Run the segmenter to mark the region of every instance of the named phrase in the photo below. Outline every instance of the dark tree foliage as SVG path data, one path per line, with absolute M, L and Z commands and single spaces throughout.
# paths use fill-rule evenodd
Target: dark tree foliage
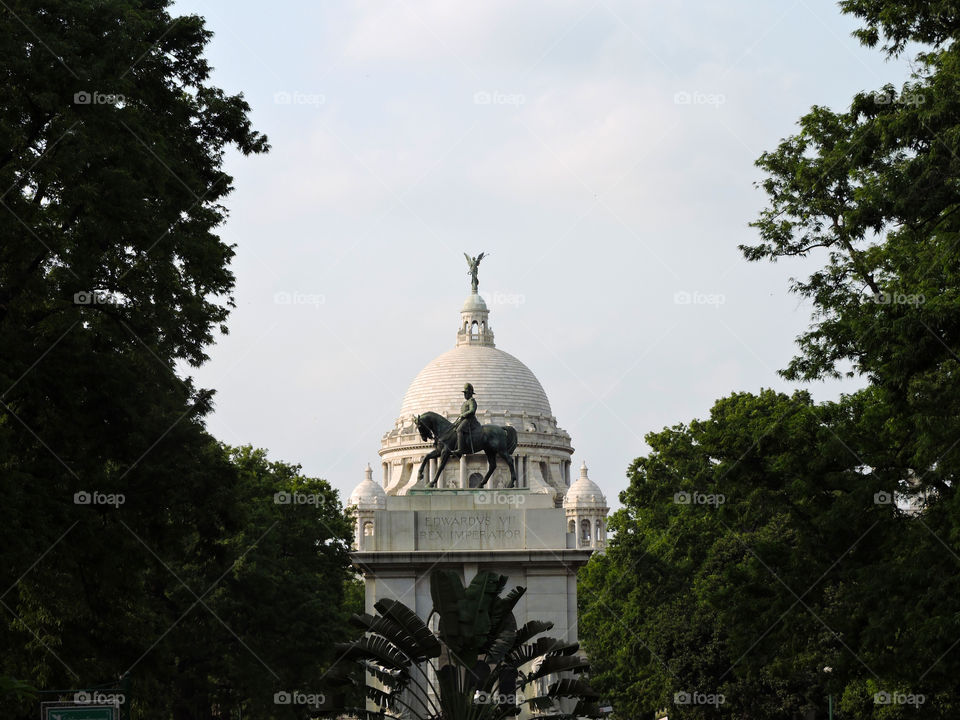
M 891 492 L 894 476 L 863 464 L 885 452 L 873 430 L 875 399 L 861 393 L 835 403 L 815 404 L 805 392 L 788 396 L 764 390 L 760 395 L 741 393 L 717 401 L 708 418 L 647 435 L 652 451 L 631 464 L 629 488 L 620 495 L 624 507 L 612 516 L 609 527 L 616 533 L 604 554 L 592 558 L 580 576 L 580 630 L 598 689 L 610 695 L 618 715 L 642 717 L 666 707 L 671 718 L 735 717 L 749 719 L 804 718 L 809 711 L 825 713 L 828 694 L 843 702 L 844 718 L 891 718 L 916 708 L 879 706 L 874 695 L 884 692 L 924 696 L 923 717 L 947 719 L 955 714 L 960 660 L 949 655 L 960 631 L 956 618 L 960 588 L 954 557 L 929 530 L 934 527 L 956 527 L 953 499 L 912 515 L 896 505 Z M 724 698 L 720 704 L 682 702 L 695 694 Z
M 813 404 L 807 396 L 735 395 L 717 402 L 709 418 L 648 435 L 652 453 L 635 461 L 611 527 L 617 533 L 605 555 L 591 560 L 581 577 L 582 631 L 600 689 L 612 694 L 617 710 L 627 716 L 669 708 L 671 718 L 718 716 L 713 707 L 675 704 L 674 693 L 700 690 L 726 696 L 718 713 L 740 718 L 825 717 L 828 694 L 836 701 L 836 718 L 956 718 L 960 671 L 960 512 L 956 489 L 960 467 L 960 34 L 960 6 L 953 2 L 893 2 L 889 0 L 843 0 L 841 9 L 863 20 L 858 39 L 891 55 L 915 50 L 914 74 L 907 83 L 858 93 L 844 112 L 816 106 L 799 120 L 799 130 L 758 160 L 768 204 L 754 224 L 760 241 L 742 247 L 746 259 L 777 261 L 803 255 L 823 259 L 819 268 L 790 287 L 813 304 L 814 316 L 783 376 L 800 382 L 847 375 L 864 379 L 865 389 L 831 403 Z M 724 493 L 727 502 L 715 507 L 673 502 L 674 492 Z
M 211 85 L 204 50 L 211 34 L 199 16 L 170 16 L 167 0 L 13 0 L 0 4 L 0 351 L 0 617 L 0 702 L 9 717 L 36 718 L 37 700 L 58 699 L 47 691 L 114 684 L 129 670 L 134 711 L 143 718 L 235 717 L 242 708 L 263 718 L 293 713 L 273 703 L 273 693 L 320 677 L 340 633 L 349 525 L 329 484 L 300 476 L 298 467 L 268 462 L 260 451 L 226 449 L 207 434 L 202 420 L 212 406 L 212 391 L 197 388 L 182 369 L 201 364 L 214 333 L 224 331 L 235 281 L 228 265 L 235 251 L 218 236 L 232 179 L 223 169 L 224 154 L 233 148 L 246 155 L 267 151 L 266 138 L 251 128 L 245 100 Z M 319 505 L 277 505 L 272 494 L 285 488 L 324 498 Z

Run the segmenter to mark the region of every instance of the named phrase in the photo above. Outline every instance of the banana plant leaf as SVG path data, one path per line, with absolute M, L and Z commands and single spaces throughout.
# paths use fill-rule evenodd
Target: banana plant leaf
M 516 638 L 515 646 L 519 646 L 527 642 L 536 636 L 544 632 L 548 631 L 554 627 L 554 623 L 549 621 L 530 620 L 526 623 L 518 630 Z
M 387 668 L 408 669 L 411 663 L 409 659 L 395 648 L 387 639 L 379 636 L 365 636 L 357 640 L 347 643 L 336 643 L 335 648 L 342 653 L 341 660 L 374 660 Z
M 549 686 L 547 694 L 552 697 L 585 698 L 596 699 L 601 696 L 584 680 L 575 678 L 563 678 Z
M 512 666 L 519 667 L 542 656 L 565 655 L 576 653 L 579 648 L 579 643 L 572 643 L 552 637 L 540 637 L 533 643 L 517 647 L 508 656 L 507 660 Z
M 427 626 L 411 608 L 396 600 L 384 599 L 375 603 L 375 607 L 382 616 L 387 617 L 412 636 L 419 650 L 417 658 L 438 658 L 442 650 L 440 642 Z
M 388 640 L 400 651 L 414 661 L 423 660 L 418 644 L 413 636 L 390 618 L 379 616 L 375 616 L 364 613 L 359 615 L 352 615 L 349 620 L 350 624 L 360 628 L 371 634 L 382 636 Z
M 505 585 L 507 577 L 488 572 L 481 572 L 476 574 L 465 591 L 464 599 L 459 608 L 459 617 L 463 636 L 467 642 L 463 645 L 465 650 L 469 647 L 471 655 L 478 654 L 485 645 L 493 627 L 491 614 L 495 601 Z
M 451 570 L 437 570 L 431 574 L 431 594 L 434 611 L 439 615 L 439 634 L 442 641 L 450 649 L 456 652 L 462 645 L 462 633 L 459 616 L 459 608 L 464 599 L 465 593 L 459 574 Z
M 563 672 L 574 672 L 579 673 L 589 668 L 589 664 L 585 657 L 578 656 L 547 656 L 535 664 L 531 673 L 522 675 L 520 685 L 524 687 L 538 679 L 554 673 Z
M 491 630 L 487 642 L 481 648 L 480 652 L 485 654 L 489 651 L 492 644 L 500 635 L 508 623 L 512 623 L 513 627 L 516 628 L 516 620 L 513 615 L 513 611 L 518 601 L 526 593 L 526 588 L 517 586 L 507 594 L 504 598 L 494 597 L 491 608 Z
M 514 649 L 517 635 L 516 621 L 512 612 L 505 616 L 504 620 L 501 624 L 498 636 L 490 643 L 486 650 L 485 658 L 486 662 L 496 666 L 506 655 Z
M 405 671 L 391 671 L 386 669 L 371 662 L 364 662 L 362 665 L 363 669 L 370 673 L 382 684 L 392 692 L 397 692 L 405 688 L 410 683 L 410 675 Z

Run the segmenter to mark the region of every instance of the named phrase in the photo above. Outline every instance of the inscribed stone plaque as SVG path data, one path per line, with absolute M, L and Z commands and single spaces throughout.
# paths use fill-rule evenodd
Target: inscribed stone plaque
M 523 548 L 523 511 L 500 509 L 479 509 L 466 511 L 454 511 L 446 510 L 437 512 L 421 511 L 416 512 L 416 537 L 418 550 L 495 550 Z

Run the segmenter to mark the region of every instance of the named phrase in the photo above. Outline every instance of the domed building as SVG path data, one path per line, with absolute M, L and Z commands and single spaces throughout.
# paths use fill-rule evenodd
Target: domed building
M 482 423 L 513 427 L 517 431 L 519 443 L 514 455 L 519 487 L 552 495 L 559 506 L 570 482 L 572 448 L 569 434 L 558 426 L 545 391 L 533 372 L 517 358 L 495 346 L 493 330 L 489 323 L 489 310 L 480 294 L 472 293 L 461 307 L 455 347 L 438 356 L 423 368 L 407 389 L 394 427 L 383 436 L 380 450 L 384 488 L 389 495 L 402 495 L 417 486 L 418 469 L 425 455 L 434 449 L 432 441 L 423 441 L 413 418 L 428 411 L 440 413 L 452 422 L 459 415 L 463 387 L 468 382 L 474 386 L 478 406 L 477 419 Z M 448 464 L 436 486 L 444 488 L 476 488 L 487 470 L 486 456 L 478 454 L 464 458 L 456 465 Z M 510 481 L 509 469 L 501 463 L 486 486 L 496 488 L 508 487 Z M 436 474 L 438 462 L 432 459 L 426 469 L 426 481 L 432 482 Z
M 507 587 L 522 586 L 527 589 L 514 610 L 519 626 L 533 619 L 553 622 L 552 636 L 577 640 L 577 569 L 605 547 L 608 504 L 599 487 L 588 477 L 586 465 L 582 463 L 579 479 L 571 485 L 570 472 L 573 450 L 569 434 L 559 427 L 542 384 L 522 361 L 495 346 L 487 305 L 477 291 L 475 276 L 472 292 L 461 307 L 454 347 L 437 356 L 419 372 L 405 393 L 396 422 L 382 437 L 380 450 L 382 485 L 374 481 L 370 466 L 348 501 L 356 516 L 356 539 L 352 558 L 355 568 L 364 576 L 366 612 L 375 613 L 374 604 L 382 598 L 400 599 L 425 620 L 431 613 L 430 574 L 436 568 L 456 569 L 467 584 L 478 571 L 489 570 L 508 576 Z M 514 428 L 517 442 L 513 453 L 518 485 L 510 487 L 510 470 L 502 461 L 484 488 L 478 486 L 487 470 L 487 456 L 480 452 L 449 461 L 439 478 L 438 460 L 423 461 L 434 449 L 434 441 L 421 437 L 416 418 L 432 410 L 452 422 L 461 414 L 465 384 L 472 384 L 477 402 L 476 418 L 482 424 Z M 417 477 L 422 464 L 424 479 Z

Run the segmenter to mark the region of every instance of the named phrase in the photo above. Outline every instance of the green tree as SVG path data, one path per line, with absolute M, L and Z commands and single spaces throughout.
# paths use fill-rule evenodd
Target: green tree
M 0 6 L 0 68 L 6 90 L 0 108 L 0 343 L 0 496 L 5 518 L 0 527 L 0 674 L 24 680 L 41 691 L 109 684 L 130 669 L 134 704 L 145 718 L 227 717 L 241 708 L 256 708 L 264 718 L 291 712 L 272 703 L 273 691 L 321 673 L 341 624 L 349 525 L 327 483 L 301 476 L 298 467 L 267 461 L 260 450 L 224 448 L 205 431 L 203 420 L 212 407 L 212 391 L 198 388 L 181 368 L 199 365 L 215 332 L 224 332 L 234 281 L 229 265 L 234 252 L 217 234 L 233 182 L 222 166 L 230 148 L 247 155 L 267 151 L 267 140 L 251 127 L 247 102 L 212 85 L 203 52 L 211 34 L 198 16 L 172 16 L 167 0 L 14 0 Z M 276 505 L 272 494 L 285 489 L 325 498 L 322 505 Z M 36 706 L 24 699 L 14 717 L 35 717 Z M 95 492 L 115 502 L 77 504 Z
M 947 3 L 902 3 L 850 0 L 841 7 L 867 21 L 859 37 L 871 47 L 883 40 L 887 53 L 901 53 L 909 42 L 927 44 L 916 56 L 913 77 L 899 89 L 891 85 L 858 94 L 844 113 L 817 106 L 799 121 L 800 130 L 757 161 L 768 177 L 761 183 L 770 200 L 755 224 L 761 243 L 741 248 L 750 261 L 821 253 L 825 264 L 806 279 L 795 280 L 791 289 L 812 301 L 815 313 L 813 327 L 799 338 L 800 353 L 784 371 L 784 376 L 800 381 L 844 374 L 865 376 L 887 419 L 876 426 L 892 449 L 885 462 L 901 474 L 901 491 L 950 493 L 955 483 L 960 450 L 956 446 L 960 397 L 955 378 L 960 368 L 960 252 L 957 241 L 960 230 L 960 154 L 960 30 Z
M 671 692 L 718 687 L 736 717 L 773 718 L 823 707 L 826 693 L 840 700 L 838 718 L 895 718 L 915 716 L 916 705 L 877 702 L 886 694 L 922 697 L 922 717 L 954 718 L 960 665 L 955 638 L 960 637 L 960 510 L 956 492 L 960 403 L 956 380 L 960 355 L 960 216 L 956 213 L 960 183 L 960 15 L 954 3 L 845 0 L 841 9 L 864 20 L 859 39 L 892 55 L 916 48 L 914 72 L 908 83 L 858 93 L 844 112 L 816 106 L 799 121 L 799 131 L 759 159 L 769 203 L 755 223 L 761 241 L 741 248 L 749 261 L 822 255 L 823 265 L 790 288 L 814 304 L 813 324 L 799 339 L 799 352 L 782 374 L 799 382 L 844 375 L 862 377 L 867 387 L 836 402 L 814 405 L 807 397 L 733 396 L 716 403 L 709 420 L 650 434 L 651 453 L 630 466 L 631 483 L 610 526 L 617 532 L 607 554 L 590 561 L 582 576 L 583 631 L 601 689 L 611 691 L 620 711 L 648 712 L 669 705 Z M 712 509 L 670 502 L 675 490 L 725 494 L 726 502 Z M 671 717 L 704 717 L 702 709 L 672 706 Z M 617 618 L 638 628 L 626 643 L 618 637 Z
M 699 718 L 731 713 L 742 718 L 791 718 L 825 706 L 828 690 L 822 667 L 842 668 L 857 661 L 844 648 L 867 621 L 836 597 L 848 582 L 859 582 L 863 567 L 877 568 L 884 560 L 882 537 L 897 520 L 893 506 L 874 504 L 878 478 L 859 469 L 859 461 L 840 438 L 849 408 L 839 405 L 815 405 L 805 392 L 788 396 L 766 390 L 757 396 L 741 392 L 716 402 L 709 418 L 647 435 L 651 453 L 632 463 L 629 488 L 620 495 L 624 508 L 612 515 L 610 527 L 615 533 L 605 554 L 592 558 L 580 575 L 581 631 L 599 689 L 610 694 L 618 714 L 640 716 L 667 707 L 671 718 Z M 684 703 L 697 692 L 708 701 Z M 709 696 L 723 701 L 710 705 Z
M 762 242 L 742 249 L 750 260 L 777 259 L 820 251 L 826 262 L 807 279 L 796 282 L 792 289 L 811 300 L 816 311 L 812 328 L 799 339 L 800 353 L 783 372 L 788 379 L 811 380 L 844 372 L 865 377 L 869 386 L 855 398 L 861 409 L 861 435 L 876 438 L 862 455 L 865 463 L 901 501 L 913 501 L 916 514 L 903 520 L 887 548 L 887 564 L 879 569 L 885 582 L 847 588 L 859 597 L 858 610 L 871 617 L 875 630 L 864 637 L 863 665 L 908 694 L 926 693 L 925 717 L 950 717 L 960 661 L 951 646 L 960 635 L 957 573 L 960 530 L 956 488 L 960 466 L 960 396 L 956 380 L 960 364 L 960 214 L 960 44 L 960 15 L 954 3 L 845 0 L 840 6 L 865 22 L 856 34 L 867 47 L 880 46 L 888 56 L 914 50 L 914 73 L 907 84 L 857 94 L 845 113 L 817 107 L 800 119 L 800 131 L 760 158 L 769 205 L 755 224 Z M 843 707 L 851 712 L 876 679 L 864 672 L 851 673 Z M 881 715 L 892 717 L 903 708 L 886 708 Z
M 152 566 L 155 555 L 213 580 L 229 558 L 216 546 L 222 530 L 238 519 L 230 494 L 235 475 L 220 447 L 207 436 L 201 423 L 213 396 L 175 372 L 177 362 L 201 363 L 205 346 L 227 317 L 233 280 L 228 264 L 233 252 L 214 232 L 226 214 L 221 202 L 231 189 L 231 178 L 222 169 L 224 151 L 231 145 L 248 154 L 267 150 L 266 139 L 251 129 L 244 100 L 210 85 L 203 50 L 210 35 L 198 16 L 171 17 L 164 2 L 6 2 L 0 10 L 4 102 L 0 106 L 0 293 L 0 494 L 6 517 L 0 529 L 0 565 L 3 569 L 0 645 L 18 650 L 3 656 L 4 669 L 45 689 L 108 683 L 146 651 L 157 627 L 167 630 L 176 618 L 178 582 L 166 568 Z M 93 491 L 126 498 L 120 515 L 111 507 L 74 504 L 76 494 Z M 149 654 L 136 668 L 149 673 Z

